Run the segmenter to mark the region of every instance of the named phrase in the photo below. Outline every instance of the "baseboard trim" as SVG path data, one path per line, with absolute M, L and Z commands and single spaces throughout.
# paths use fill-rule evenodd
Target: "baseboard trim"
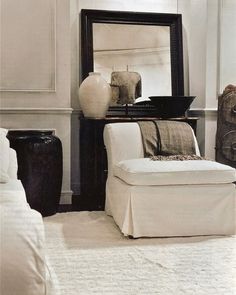
M 71 204 L 72 204 L 72 196 L 73 192 L 69 190 L 70 191 L 63 191 L 61 192 L 60 205 Z
M 73 191 L 73 195 L 80 195 L 80 183 L 76 182 L 77 183 L 71 183 L 71 188 Z

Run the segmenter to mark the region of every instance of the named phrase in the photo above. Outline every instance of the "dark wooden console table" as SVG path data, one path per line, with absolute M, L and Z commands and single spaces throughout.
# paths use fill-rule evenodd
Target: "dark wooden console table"
M 103 130 L 105 125 L 109 123 L 122 122 L 134 122 L 140 120 L 150 120 L 161 119 L 156 117 L 107 117 L 103 119 L 92 119 L 80 117 L 80 178 L 81 192 L 74 205 L 77 210 L 104 210 L 105 200 L 105 187 L 107 176 L 107 158 L 106 151 L 103 140 Z M 191 125 L 196 134 L 196 129 L 198 118 L 186 117 L 188 118 L 175 118 L 171 120 L 186 122 Z

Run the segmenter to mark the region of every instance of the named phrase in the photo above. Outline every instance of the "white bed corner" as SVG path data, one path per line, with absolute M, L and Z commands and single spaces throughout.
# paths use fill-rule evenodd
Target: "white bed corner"
M 6 129 L 0 128 L 0 295 L 54 295 L 50 276 L 47 270 L 48 268 L 46 264 L 44 246 L 45 248 L 45 236 L 43 220 L 40 213 L 31 209 L 27 202 L 25 192 L 21 181 L 17 179 L 17 163 L 16 152 L 10 148 L 9 143 L 6 137 L 7 133 Z

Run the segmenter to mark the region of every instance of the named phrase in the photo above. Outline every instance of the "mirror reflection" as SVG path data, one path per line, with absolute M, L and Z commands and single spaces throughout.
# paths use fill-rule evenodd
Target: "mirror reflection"
M 172 93 L 170 41 L 170 30 L 169 26 L 138 25 L 121 24 L 93 23 L 93 46 L 94 72 L 100 72 L 107 82 L 112 85 L 113 99 L 111 104 L 113 105 L 137 102 L 141 100 L 147 100 L 149 96 L 168 95 Z M 126 101 L 121 97 L 127 97 Z M 130 79 L 130 83 L 126 82 Z

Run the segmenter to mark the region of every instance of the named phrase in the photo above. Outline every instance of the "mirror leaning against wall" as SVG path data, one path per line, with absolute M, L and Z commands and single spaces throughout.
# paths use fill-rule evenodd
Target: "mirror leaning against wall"
M 100 72 L 105 79 L 113 86 L 116 86 L 118 77 L 116 75 L 123 73 L 125 78 L 134 72 L 139 74 L 139 79 L 136 79 L 137 83 L 141 80 L 142 87 L 141 91 L 137 91 L 138 98 L 146 98 L 153 95 L 171 95 L 172 90 L 171 85 L 171 69 L 170 46 L 170 30 L 169 26 L 137 25 L 93 23 L 93 48 L 94 72 Z M 122 104 L 122 101 L 116 100 L 112 102 Z
M 163 95 L 168 96 L 172 95 L 179 96 L 184 94 L 183 67 L 182 30 L 182 24 L 181 15 L 177 14 L 144 13 L 136 12 L 93 10 L 81 10 L 81 40 L 82 80 L 86 78 L 91 71 L 100 72 L 112 88 L 113 97 L 109 111 L 122 109 L 124 103 L 132 104 L 140 100 L 144 100 L 153 95 Z M 133 90 L 128 88 L 124 94 L 117 94 L 117 88 L 123 81 L 127 81 L 127 75 L 135 86 Z M 122 96 L 126 97 L 127 95 L 132 98 L 127 101 L 122 100 Z

